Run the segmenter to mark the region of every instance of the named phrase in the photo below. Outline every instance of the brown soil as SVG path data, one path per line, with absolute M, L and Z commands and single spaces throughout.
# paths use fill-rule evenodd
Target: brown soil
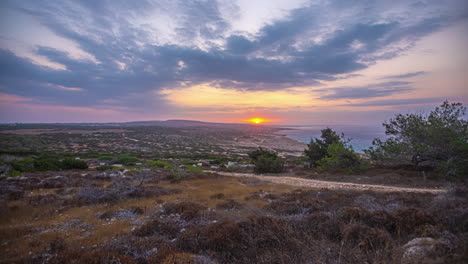
M 259 180 L 288 185 L 300 187 L 318 188 L 319 189 L 324 188 L 334 190 L 357 190 L 362 191 L 366 190 L 386 192 L 403 192 L 426 193 L 432 193 L 434 194 L 446 192 L 446 189 L 441 188 L 437 189 L 432 188 L 416 188 L 402 187 L 383 185 L 367 184 L 363 184 L 344 182 L 339 182 L 319 180 L 315 180 L 286 176 L 280 176 L 282 175 L 274 176 L 258 175 L 250 173 L 241 173 L 221 172 L 217 172 L 220 174 L 226 176 L 244 178 L 242 177 L 250 178 L 254 178 Z

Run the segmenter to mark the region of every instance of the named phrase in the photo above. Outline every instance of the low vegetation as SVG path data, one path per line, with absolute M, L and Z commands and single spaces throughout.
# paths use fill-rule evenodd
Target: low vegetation
M 249 153 L 249 157 L 254 165 L 254 173 L 281 173 L 284 169 L 284 162 L 275 152 L 266 150 L 261 148 L 254 151 Z
M 61 159 L 48 157 L 44 157 L 32 158 L 27 157 L 25 158 L 18 158 L 8 161 L 2 161 L 3 165 L 10 171 L 5 174 L 12 177 L 19 176 L 24 172 L 43 171 L 57 171 L 62 170 L 83 169 L 87 169 L 88 167 L 87 163 L 84 161 L 72 158 L 65 158 Z
M 75 140 L 87 145 L 99 142 L 106 151 L 91 151 L 77 155 L 75 151 L 59 153 L 11 149 L 1 152 L 0 172 L 11 177 L 0 177 L 0 242 L 2 246 L 1 263 L 266 263 L 429 263 L 464 263 L 468 257 L 468 189 L 465 184 L 467 157 L 465 109 L 462 105 L 445 103 L 427 115 L 417 114 L 399 115 L 385 124 L 388 137 L 386 141 L 377 141 L 366 155 L 357 155 L 349 145 L 349 140 L 329 128 L 324 129 L 320 138 L 312 139 L 302 157 L 289 156 L 266 148 L 220 149 L 196 142 L 201 134 L 190 137 L 190 132 L 203 130 L 182 130 L 154 128 L 129 128 L 123 133 L 107 133 L 106 137 L 90 128 L 87 134 L 71 136 L 65 133 L 57 133 L 57 140 L 72 149 Z M 361 184 L 362 189 L 321 189 L 269 183 L 258 177 L 225 177 L 204 170 L 267 173 L 284 173 L 287 167 L 289 175 L 326 181 L 343 181 Z M 366 184 L 391 185 L 416 188 L 435 188 L 430 192 L 401 192 L 396 188 L 366 189 Z M 17 142 L 1 144 L 15 146 L 19 143 L 41 142 L 47 148 L 51 136 L 39 134 L 20 138 Z M 155 142 L 170 152 L 151 152 Z M 420 169 L 435 177 L 421 181 Z M 110 148 L 119 140 L 123 142 L 114 153 Z M 397 167 L 386 167 L 388 162 L 397 163 Z M 449 189 L 447 178 L 456 182 Z M 303 168 L 304 161 L 313 168 Z M 4 138 L 16 138 L 8 133 Z M 349 174 L 360 173 L 355 177 Z
M 443 263 L 461 263 L 468 257 L 466 248 L 468 227 L 468 191 L 460 186 L 441 194 L 396 192 L 388 193 L 361 191 L 300 189 L 263 182 L 250 183 L 242 179 L 222 177 L 214 174 L 199 176 L 188 176 L 179 184 L 172 184 L 165 173 L 147 174 L 143 171 L 130 174 L 124 178 L 112 176 L 114 172 L 88 171 L 84 173 L 64 171 L 59 178 L 52 172 L 29 172 L 25 178 L 0 181 L 2 208 L 0 222 L 0 240 L 4 252 L 0 258 L 3 262 L 52 263 L 284 263 L 421 263 L 428 259 L 438 259 Z

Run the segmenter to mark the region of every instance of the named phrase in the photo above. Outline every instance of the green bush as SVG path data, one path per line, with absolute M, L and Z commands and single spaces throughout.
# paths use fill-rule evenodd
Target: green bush
M 155 161 L 147 161 L 145 164 L 146 166 L 151 168 L 154 169 L 161 168 L 168 169 L 173 167 L 174 166 L 170 163 L 165 161 L 157 160 Z
M 209 162 L 209 164 L 214 165 L 220 165 L 228 162 L 229 160 L 228 158 L 224 157 L 216 157 L 212 159 Z
M 109 155 L 101 155 L 103 156 L 99 156 L 98 159 L 98 160 L 105 161 L 109 161 L 113 159 L 114 159 L 114 157 Z
M 114 167 L 110 165 L 102 165 L 97 167 L 96 166 L 96 170 L 101 171 L 112 170 Z
M 77 160 L 72 158 L 65 158 L 61 163 L 61 168 L 66 170 L 71 169 L 87 169 L 88 167 L 87 163 L 81 160 Z
M 14 170 L 21 172 L 30 172 L 35 170 L 35 163 L 34 159 L 30 158 L 22 158 L 24 159 L 20 159 L 14 160 L 11 164 Z
M 59 170 L 63 168 L 63 164 L 57 159 L 51 158 L 41 158 L 34 160 L 34 169 L 37 171 L 55 171 Z
M 362 159 L 356 154 L 354 153 L 352 148 L 348 147 L 341 143 L 337 142 L 328 146 L 326 156 L 321 159 L 317 162 L 317 167 L 319 170 L 336 169 L 344 169 L 348 171 L 348 173 L 362 171 L 367 169 L 369 165 L 368 162 Z
M 252 162 L 254 165 L 254 173 L 278 173 L 283 172 L 284 168 L 284 163 L 282 159 L 274 152 L 265 150 L 259 147 L 258 149 L 248 154 Z
M 135 165 L 138 161 L 139 163 L 139 159 L 133 156 L 127 155 L 123 154 L 125 155 L 119 155 L 114 163 L 117 163 L 122 164 L 128 166 Z
M 190 160 L 184 160 L 180 162 L 182 165 L 194 165 L 198 163 L 198 161 Z
M 88 167 L 86 162 L 80 160 L 76 160 L 73 158 L 66 158 L 61 161 L 57 158 L 50 156 L 44 156 L 35 159 L 31 158 L 27 158 L 15 160 L 11 162 L 11 166 L 12 166 L 14 170 L 21 172 L 44 171 L 53 171 L 73 169 L 87 169 Z
M 21 172 L 16 170 L 13 170 L 9 172 L 6 176 L 7 177 L 18 177 L 22 176 L 22 173 Z
M 186 176 L 184 171 L 180 169 L 176 168 L 172 168 L 170 171 L 169 178 L 171 180 L 177 182 L 181 181 Z
M 191 173 L 198 174 L 202 174 L 204 172 L 203 169 L 202 169 L 198 167 L 193 166 L 189 166 L 185 168 L 185 171 Z

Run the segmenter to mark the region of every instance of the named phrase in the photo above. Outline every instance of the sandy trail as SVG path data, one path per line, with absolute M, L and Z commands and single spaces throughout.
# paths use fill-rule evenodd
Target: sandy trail
M 307 179 L 285 176 L 271 176 L 259 175 L 248 173 L 233 173 L 229 172 L 209 171 L 205 171 L 219 174 L 225 176 L 238 177 L 242 178 L 243 177 L 255 178 L 261 180 L 275 183 L 301 187 L 320 188 L 325 188 L 337 190 L 366 190 L 386 192 L 401 192 L 424 193 L 432 193 L 434 194 L 443 193 L 447 191 L 446 189 L 437 189 L 415 188 L 400 187 L 380 185 L 366 184 L 349 183 L 345 182 L 339 182 L 316 180 Z

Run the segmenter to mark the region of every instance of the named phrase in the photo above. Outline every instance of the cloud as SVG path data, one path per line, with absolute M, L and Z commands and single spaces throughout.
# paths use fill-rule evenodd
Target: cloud
M 370 85 L 362 87 L 348 87 L 334 88 L 320 89 L 313 91 L 320 93 L 325 93 L 325 95 L 320 96 L 320 99 L 327 100 L 352 99 L 361 99 L 387 96 L 397 94 L 405 93 L 414 90 L 410 86 L 409 88 L 410 82 L 404 82 L 397 81 L 393 82 L 387 82 Z
M 396 99 L 376 100 L 359 103 L 351 103 L 343 105 L 344 106 L 399 106 L 404 105 L 425 104 L 441 103 L 446 99 L 442 98 L 413 98 L 411 99 Z
M 292 10 L 282 17 L 261 26 L 257 32 L 242 32 L 232 31 L 235 20 L 229 20 L 223 13 L 223 1 L 145 1 L 131 2 L 120 0 L 111 2 L 77 1 L 7 1 L 2 8 L 3 12 L 14 10 L 32 18 L 57 36 L 72 42 L 85 54 L 89 54 L 89 58 L 79 58 L 66 46 L 35 46 L 31 49 L 34 54 L 64 66 L 65 69 L 52 69 L 33 61 L 24 54 L 13 53 L 5 48 L 0 51 L 0 92 L 36 99 L 44 103 L 82 107 L 94 106 L 107 102 L 118 102 L 121 106 L 162 111 L 173 106 L 158 91 L 208 83 L 221 89 L 264 91 L 282 90 L 293 87 L 318 85 L 325 81 L 337 80 L 347 76 L 355 76 L 357 71 L 367 68 L 377 61 L 397 56 L 422 37 L 437 31 L 456 21 L 463 15 L 440 4 L 423 6 L 412 13 L 406 4 L 385 5 L 377 3 L 356 1 L 351 4 L 333 1 L 306 5 Z M 380 97 L 412 91 L 409 83 L 393 82 L 364 87 L 352 87 L 334 88 L 320 91 L 324 100 Z M 409 78 L 423 73 L 417 72 L 387 78 Z M 15 26 L 15 21 L 10 21 L 9 25 Z M 440 11 L 435 16 L 433 10 Z
M 30 98 L 28 98 L 20 96 L 10 94 L 0 93 L 0 103 L 10 103 L 23 102 L 27 102 L 34 101 Z
M 426 74 L 428 73 L 424 71 L 419 71 L 417 72 L 412 72 L 404 74 L 396 75 L 389 75 L 382 78 L 383 79 L 400 79 L 409 78 Z

